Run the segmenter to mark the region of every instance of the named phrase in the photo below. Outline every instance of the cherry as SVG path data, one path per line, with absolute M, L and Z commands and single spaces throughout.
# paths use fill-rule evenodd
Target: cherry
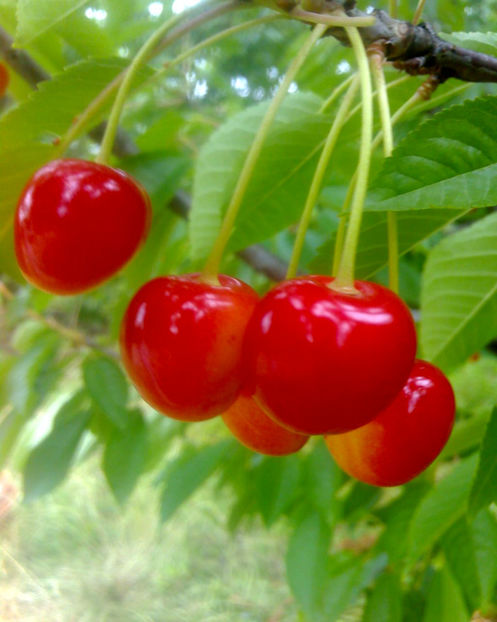
M 5 64 L 1 63 L 0 64 L 0 97 L 3 97 L 5 95 L 10 79 L 9 72 Z
M 331 289 L 332 277 L 311 276 L 290 280 L 278 285 L 260 301 L 247 330 L 246 347 L 246 363 L 256 399 L 275 421 L 291 430 L 305 434 L 339 433 L 359 427 L 372 419 L 392 401 L 403 386 L 413 365 L 416 347 L 415 327 L 408 308 L 393 292 L 375 283 L 355 281 L 356 293 Z
M 453 426 L 455 409 L 455 399 L 451 385 L 443 373 L 433 365 L 424 361 L 417 360 L 405 385 L 393 402 L 378 416 L 371 422 L 364 426 L 344 434 L 329 436 L 325 439 L 328 447 L 334 458 L 344 471 L 362 482 L 378 486 L 394 486 L 403 484 L 417 476 L 436 458 L 449 438 Z
M 296 452 L 302 448 L 308 440 L 308 436 L 299 434 L 286 429 L 274 422 L 256 403 L 250 395 L 242 394 L 227 411 L 222 414 L 223 420 L 234 436 L 249 449 L 265 455 L 278 456 L 286 455 Z
M 147 282 L 133 297 L 124 316 L 121 329 L 121 349 L 124 366 L 142 397 L 160 412 L 182 421 L 197 421 L 210 418 L 223 412 L 236 400 L 243 383 L 242 347 L 245 330 L 258 298 L 254 290 L 239 280 L 219 274 L 219 284 L 206 283 L 198 274 L 160 277 Z
M 116 272 L 131 258 L 147 234 L 151 217 L 150 202 L 145 190 L 125 172 L 104 165 L 77 159 L 53 160 L 38 170 L 28 182 L 19 200 L 15 216 L 14 229 L 16 256 L 20 268 L 27 280 L 42 290 L 57 294 L 73 294 L 85 291 L 103 282 Z

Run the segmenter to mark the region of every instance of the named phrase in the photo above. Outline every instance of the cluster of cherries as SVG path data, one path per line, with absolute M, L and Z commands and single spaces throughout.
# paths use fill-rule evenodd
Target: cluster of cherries
M 145 284 L 133 297 L 123 318 L 120 341 L 123 362 L 129 376 L 144 399 L 161 413 L 183 421 L 201 421 L 220 415 L 233 434 L 249 448 L 268 455 L 284 455 L 300 450 L 311 435 L 323 435 L 332 454 L 346 472 L 367 483 L 386 486 L 401 484 L 416 476 L 434 460 L 448 439 L 453 425 L 455 405 L 452 388 L 442 372 L 427 362 L 416 360 L 416 331 L 410 311 L 396 294 L 378 284 L 357 280 L 352 288 L 339 288 L 330 276 L 306 276 L 281 282 L 262 298 L 248 285 L 230 276 L 187 275 L 158 277 Z M 147 234 L 150 220 L 150 202 L 143 188 L 123 171 L 77 159 L 55 160 L 34 174 L 20 198 L 15 219 L 15 245 L 19 265 L 26 278 L 39 288 L 58 294 L 74 294 L 96 286 L 120 269 L 133 255 Z

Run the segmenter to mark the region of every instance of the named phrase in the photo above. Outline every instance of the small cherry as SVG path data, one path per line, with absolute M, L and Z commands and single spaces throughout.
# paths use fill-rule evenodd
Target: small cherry
M 344 434 L 326 436 L 325 440 L 331 453 L 343 470 L 360 481 L 377 486 L 394 486 L 403 484 L 415 477 L 430 465 L 439 454 L 449 438 L 453 426 L 455 410 L 455 400 L 452 388 L 446 377 L 438 368 L 422 360 L 417 360 L 404 387 L 392 403 L 372 421 L 364 426 Z
M 95 287 L 113 275 L 131 258 L 147 235 L 151 217 L 150 201 L 144 189 L 125 172 L 105 165 L 78 159 L 53 160 L 38 170 L 28 182 L 19 200 L 15 216 L 14 227 L 15 248 L 18 264 L 26 279 L 40 289 L 57 294 L 76 294 Z
M 10 81 L 10 77 L 9 72 L 7 68 L 4 63 L 0 63 L 0 98 L 4 96 L 6 92 L 8 85 Z
M 248 376 L 258 402 L 277 423 L 301 434 L 319 434 L 344 432 L 368 423 L 395 398 L 405 382 L 413 365 L 416 348 L 415 327 L 409 310 L 399 297 L 391 291 L 375 283 L 355 281 L 355 290 L 333 289 L 331 276 L 308 276 L 283 282 L 268 293 L 258 304 L 247 330 L 245 357 Z
M 276 423 L 261 409 L 250 395 L 241 394 L 231 407 L 222 414 L 223 421 L 237 439 L 248 448 L 259 453 L 272 456 L 282 456 L 297 452 L 303 447 L 308 440 L 308 436 L 299 434 L 286 429 Z
M 209 282 L 196 273 L 187 275 L 159 277 L 148 282 L 135 294 L 128 307 L 122 322 L 120 343 L 123 363 L 131 379 L 144 399 L 160 412 L 183 421 L 200 421 L 222 413 L 236 400 L 243 383 L 242 346 L 246 327 L 258 299 L 256 292 L 243 282 L 225 275 L 218 275 L 218 283 Z

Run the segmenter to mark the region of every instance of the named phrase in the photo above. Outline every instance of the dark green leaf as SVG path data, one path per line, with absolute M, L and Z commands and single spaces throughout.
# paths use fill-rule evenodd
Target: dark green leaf
M 129 412 L 129 423 L 123 430 L 115 429 L 105 448 L 103 459 L 103 471 L 111 489 L 119 503 L 124 504 L 134 488 L 144 468 L 147 448 L 147 430 L 140 411 Z
M 458 583 L 462 593 L 470 610 L 474 611 L 480 606 L 481 596 L 481 591 L 475 552 L 475 545 L 473 539 L 471 530 L 466 518 L 467 517 L 463 517 L 454 524 L 443 536 L 441 542 L 443 550 L 453 577 Z
M 164 480 L 164 486 L 161 498 L 160 515 L 163 521 L 168 520 L 180 506 L 216 469 L 226 454 L 230 446 L 230 442 L 223 442 L 213 445 L 206 446 L 184 454 L 170 464 L 167 470 Z
M 291 456 L 272 458 L 274 457 L 265 458 L 261 464 L 257 469 L 256 476 L 256 483 L 258 502 L 261 513 L 265 523 L 269 526 L 274 523 L 289 506 L 298 493 L 298 487 L 300 475 L 300 466 L 298 458 L 292 454 Z
M 299 522 L 289 540 L 286 561 L 286 565 L 288 581 L 293 594 L 306 615 L 312 616 L 314 612 L 320 608 L 322 602 L 327 573 L 326 572 L 331 532 L 329 527 L 318 514 L 311 513 L 307 515 Z
M 466 511 L 468 498 L 472 481 L 476 468 L 477 456 L 473 455 L 463 461 L 454 468 L 451 473 L 436 483 L 432 489 L 423 499 L 413 516 L 409 532 L 408 559 L 413 562 L 430 549 L 449 527 L 455 523 Z
M 389 572 L 384 572 L 379 577 L 368 596 L 362 622 L 400 622 L 402 617 L 402 592 L 399 575 Z
M 474 543 L 475 548 L 476 564 L 480 580 L 483 607 L 493 603 L 494 599 L 494 591 L 497 585 L 497 521 L 493 513 L 486 509 L 478 513 L 471 527 L 472 538 Z
M 443 568 L 434 575 L 430 587 L 426 609 L 423 622 L 468 622 L 470 617 L 467 611 L 460 591 L 458 587 L 447 568 Z
M 477 514 L 479 510 L 497 500 L 497 407 L 493 412 L 489 422 L 482 442 L 478 468 L 471 492 L 469 502 L 469 512 L 473 517 Z
M 494 182 L 497 169 L 497 98 L 487 97 L 468 101 L 444 110 L 409 134 L 394 151 L 393 156 L 387 160 L 382 173 L 376 181 L 368 209 L 397 211 L 434 208 L 465 209 L 491 206 L 497 204 L 497 187 Z
M 83 374 L 86 387 L 90 395 L 95 403 L 112 422 L 113 424 L 122 429 L 126 427 L 128 420 L 126 406 L 128 395 L 128 383 L 123 373 L 117 364 L 110 359 L 105 357 L 90 358 L 85 361 L 83 365 Z
M 325 516 L 335 515 L 339 509 L 339 504 L 335 498 L 335 494 L 343 481 L 343 473 L 336 464 L 323 441 L 320 441 L 308 456 L 305 463 L 304 472 L 305 481 L 304 482 L 306 497 L 313 506 Z
M 82 394 L 78 393 L 61 407 L 56 417 L 51 431 L 29 454 L 23 473 L 24 489 L 24 501 L 32 501 L 50 492 L 63 481 L 73 461 L 78 445 L 90 419 L 89 411 L 81 410 Z

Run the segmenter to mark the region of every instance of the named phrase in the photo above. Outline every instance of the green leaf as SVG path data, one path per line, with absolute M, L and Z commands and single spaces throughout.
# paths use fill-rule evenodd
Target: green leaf
M 90 411 L 81 410 L 82 394 L 78 393 L 61 407 L 55 419 L 51 432 L 30 452 L 23 471 L 24 493 L 24 499 L 28 502 L 33 501 L 41 496 L 50 492 L 64 480 L 73 460 L 82 435 L 85 430 L 90 419 Z
M 300 464 L 297 456 L 292 456 L 264 458 L 261 464 L 257 469 L 255 482 L 259 507 L 264 521 L 268 526 L 272 525 L 290 505 L 297 495 L 300 476 Z
M 384 572 L 379 577 L 368 596 L 362 622 L 401 622 L 402 616 L 402 592 L 399 575 L 389 572 Z
M 430 585 L 426 610 L 423 622 L 468 622 L 470 616 L 467 611 L 460 591 L 447 568 L 444 568 L 435 574 Z
M 377 542 L 375 548 L 378 552 L 383 551 L 387 553 L 390 564 L 401 563 L 404 557 L 407 546 L 406 534 L 408 530 L 413 515 L 428 490 L 427 484 L 414 482 L 406 487 L 401 497 L 390 504 L 383 512 L 381 516 L 386 522 L 385 528 Z
M 452 525 L 442 538 L 441 544 L 450 569 L 453 576 L 457 581 L 462 592 L 471 611 L 478 609 L 481 599 L 481 591 L 475 551 L 475 545 L 473 539 L 471 529 L 465 516 Z
M 491 32 L 454 32 L 452 33 L 440 33 L 440 36 L 444 39 L 456 45 L 463 47 L 485 54 L 496 56 L 497 54 L 497 33 Z
M 325 588 L 324 600 L 324 604 L 323 608 L 325 615 L 322 619 L 325 622 L 333 622 L 338 619 L 350 604 L 356 599 L 360 592 L 364 587 L 363 582 L 366 566 L 363 559 L 359 558 L 343 564 L 339 564 L 336 568 L 332 558 L 331 568 L 331 572 L 328 576 L 327 584 Z
M 103 471 L 113 493 L 120 504 L 124 504 L 134 488 L 144 468 L 147 449 L 147 433 L 146 426 L 140 411 L 131 411 L 128 416 L 130 421 L 124 430 L 115 429 L 105 448 L 103 458 Z
M 17 14 L 18 22 L 16 42 L 19 47 L 25 47 L 30 43 L 41 35 L 46 33 L 76 12 L 89 3 L 89 0 L 18 0 L 18 7 Z
M 184 454 L 170 464 L 167 470 L 161 499 L 160 514 L 162 522 L 168 520 L 180 506 L 216 469 L 225 456 L 232 442 L 227 441 L 200 448 Z
M 463 230 L 445 239 L 430 253 L 425 269 L 421 300 L 421 345 L 425 356 L 442 368 L 449 369 L 466 360 L 473 353 L 478 351 L 497 335 L 497 237 L 497 214 L 492 214 Z
M 493 603 L 494 597 L 494 591 L 497 585 L 497 521 L 493 513 L 486 509 L 479 512 L 471 526 L 471 531 L 475 549 L 476 564 L 480 581 L 483 606 Z
M 375 181 L 367 208 L 381 211 L 424 210 L 431 208 L 465 209 L 491 206 L 497 204 L 497 186 L 494 182 L 497 171 L 497 97 L 484 97 L 445 109 L 410 133 L 395 149 L 392 157 L 386 161 L 382 172 Z
M 336 515 L 339 510 L 339 504 L 335 497 L 336 493 L 343 481 L 343 474 L 335 462 L 323 441 L 321 440 L 307 457 L 304 467 L 304 484 L 306 497 L 313 507 L 324 515 L 337 519 Z
M 242 204 L 234 233 L 230 241 L 230 250 L 236 250 L 266 239 L 298 219 L 302 210 L 314 169 L 319 148 L 329 129 L 329 117 L 317 113 L 322 102 L 315 94 L 297 93 L 287 97 L 279 110 L 262 151 Z M 190 235 L 193 258 L 198 259 L 204 257 L 210 249 L 219 230 L 222 216 L 230 199 L 246 155 L 268 106 L 268 101 L 247 109 L 233 117 L 212 135 L 202 149 L 198 159 L 194 182 L 193 201 L 190 223 Z
M 297 601 L 307 615 L 312 616 L 314 612 L 320 608 L 327 576 L 328 549 L 332 532 L 319 514 L 312 513 L 305 516 L 296 527 L 289 540 L 286 558 L 286 567 L 289 586 Z
M 416 560 L 433 546 L 438 539 L 465 513 L 472 481 L 476 468 L 477 456 L 475 455 L 462 461 L 445 477 L 436 483 L 432 489 L 425 497 L 413 515 L 408 537 L 409 541 L 408 548 L 408 560 L 412 562 Z
M 470 515 L 475 516 L 479 510 L 497 500 L 497 488 L 496 484 L 497 472 L 497 408 L 494 408 L 481 445 L 478 468 L 470 495 L 469 504 L 469 511 Z
M 7 394 L 11 403 L 18 413 L 25 416 L 30 416 L 45 397 L 52 383 L 56 355 L 61 343 L 60 337 L 51 331 L 45 330 L 36 340 L 33 344 L 17 361 L 9 370 L 7 380 Z M 44 382 L 48 377 L 48 382 Z
M 119 428 L 124 429 L 128 423 L 128 418 L 126 407 L 128 396 L 128 384 L 125 376 L 117 364 L 109 358 L 103 357 L 97 358 L 89 358 L 83 364 L 83 374 L 86 388 L 95 403 L 112 422 L 115 425 Z

